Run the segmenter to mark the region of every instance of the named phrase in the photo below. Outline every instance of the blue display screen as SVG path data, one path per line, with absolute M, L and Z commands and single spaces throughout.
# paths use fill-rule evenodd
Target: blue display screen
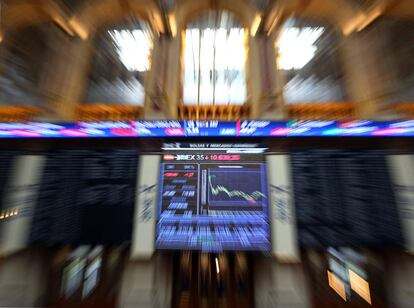
M 0 138 L 80 138 L 87 137 L 92 138 L 135 137 L 263 137 L 304 137 L 308 136 L 327 137 L 333 137 L 337 136 L 348 137 L 362 136 L 369 137 L 383 136 L 392 137 L 405 137 L 414 136 L 414 120 L 387 122 L 379 122 L 364 120 L 341 122 L 322 120 L 308 121 L 291 121 L 279 122 L 267 120 L 247 120 L 231 122 L 219 121 L 191 121 L 159 120 L 158 121 L 100 122 L 54 123 L 29 122 L 25 123 L 0 123 Z
M 161 168 L 156 246 L 159 249 L 181 249 L 200 250 L 206 252 L 215 252 L 233 250 L 244 250 L 269 251 L 271 247 L 268 211 L 268 201 L 266 171 L 266 166 L 263 154 L 230 154 L 218 151 L 201 151 L 196 153 L 181 152 L 164 154 Z

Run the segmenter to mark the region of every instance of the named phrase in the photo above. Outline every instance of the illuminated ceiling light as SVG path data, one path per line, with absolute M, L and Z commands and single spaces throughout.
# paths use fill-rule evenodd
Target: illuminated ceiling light
M 152 32 L 148 31 L 144 31 L 145 36 L 147 40 L 149 47 L 150 50 L 152 50 L 153 46 L 154 45 Z M 158 34 L 159 36 L 159 33 Z
M 353 18 L 342 27 L 342 31 L 344 35 L 348 35 L 356 31 L 359 32 L 366 28 L 369 25 L 384 13 L 387 8 L 391 4 L 392 0 L 378 0 L 368 10 L 359 12 L 357 16 Z
M 88 33 L 84 26 L 75 18 L 72 18 L 69 22 L 70 27 L 71 27 L 76 34 L 83 40 L 86 40 L 88 37 Z
M 342 31 L 343 35 L 347 36 L 354 32 L 359 26 L 361 24 L 365 17 L 365 15 L 361 13 L 356 16 L 348 22 L 342 27 Z
M 168 17 L 171 33 L 173 37 L 176 37 L 177 33 L 177 26 L 176 19 L 174 15 L 175 14 L 169 14 Z
M 375 20 L 382 15 L 383 11 L 383 10 L 381 7 L 377 7 L 370 12 L 369 13 L 364 19 L 361 24 L 356 28 L 357 32 L 360 32 Z
M 161 33 L 164 33 L 164 26 L 160 15 L 158 14 L 154 14 L 153 17 L 155 24 L 158 35 Z
M 256 15 L 252 23 L 250 31 L 250 34 L 252 37 L 255 36 L 260 25 L 262 19 L 260 15 L 261 14 L 256 14 Z
M 138 71 L 143 72 L 148 70 L 150 65 L 149 60 L 150 52 L 152 43 L 149 41 L 148 37 L 143 30 L 135 30 L 131 31 L 127 30 L 112 30 L 108 32 L 117 47 L 117 52 L 119 57 L 121 61 L 129 71 Z
M 219 266 L 218 259 L 219 258 L 215 257 L 216 271 L 218 275 L 220 272 Z
M 316 53 L 317 48 L 314 44 L 324 31 L 324 27 L 307 27 L 303 28 L 291 27 L 284 30 L 279 40 L 276 44 L 279 50 L 279 54 L 278 65 L 280 69 L 288 70 L 293 69 L 302 69 L 306 64 L 312 60 Z
M 271 24 L 268 31 L 267 30 L 267 35 L 270 36 L 273 30 L 279 22 L 280 18 L 280 15 L 279 15 L 276 17 L 275 18 Z
M 53 21 L 63 30 L 69 35 L 72 36 L 76 35 L 75 34 L 70 27 L 61 16 L 57 15 L 53 17 Z

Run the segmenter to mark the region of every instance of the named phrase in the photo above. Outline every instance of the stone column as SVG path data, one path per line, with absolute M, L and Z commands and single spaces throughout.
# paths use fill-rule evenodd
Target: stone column
M 345 75 L 345 82 L 347 89 L 349 100 L 356 103 L 356 114 L 357 118 L 364 118 L 373 119 L 377 118 L 382 108 L 387 103 L 387 99 L 392 91 L 395 81 L 393 68 L 389 61 L 390 57 L 387 54 L 386 41 L 383 36 L 386 36 L 386 28 L 382 25 L 376 25 L 359 33 L 354 33 L 348 36 L 344 36 L 340 44 L 342 58 Z
M 284 80 L 283 71 L 277 68 L 277 63 L 278 53 L 275 47 L 275 41 L 276 39 L 274 34 L 268 36 L 263 35 L 261 39 L 261 55 L 260 59 L 261 63 L 262 89 L 262 111 L 260 117 L 263 119 L 280 120 L 284 119 L 284 101 L 283 94 Z
M 168 48 L 168 58 L 167 65 L 168 71 L 166 72 L 167 76 L 166 89 L 166 97 L 164 110 L 166 115 L 169 119 L 178 119 L 178 106 L 181 102 L 182 98 L 182 58 L 181 60 L 182 44 L 181 29 L 177 32 L 177 36 L 169 38 L 166 40 L 164 48 Z
M 46 278 L 45 267 L 43 263 L 44 259 L 42 253 L 33 249 L 23 251 L 5 258 L 0 258 L 0 303 L 2 307 L 32 307 L 43 306 L 46 302 L 44 297 L 47 283 Z
M 166 308 L 171 306 L 172 294 L 172 264 L 168 255 L 158 254 L 149 260 L 131 261 L 130 260 L 125 269 L 122 280 L 120 296 L 118 300 L 118 307 L 123 308 Z
M 261 58 L 263 54 L 261 50 L 261 37 L 251 37 L 249 34 L 248 43 L 248 56 L 246 68 L 246 72 L 247 90 L 248 100 L 251 105 L 250 118 L 254 119 L 259 118 L 262 111 L 262 80 L 260 62 L 261 64 Z
M 269 307 L 282 308 L 304 308 L 311 307 L 311 302 L 308 289 L 307 282 L 303 269 L 302 264 L 298 263 L 281 263 L 270 257 L 258 257 L 255 261 L 254 275 L 255 279 L 255 304 L 257 308 L 265 308 Z
M 414 256 L 409 254 L 401 253 L 391 254 L 387 259 L 386 273 L 385 277 L 388 277 L 384 280 L 386 284 L 385 288 L 387 292 L 388 302 L 388 307 L 403 308 L 409 308 L 414 306 Z
M 87 88 L 88 75 L 91 64 L 92 45 L 90 40 L 84 41 L 78 38 L 74 38 L 64 35 L 58 37 L 49 43 L 57 46 L 48 66 L 47 72 L 43 82 L 46 89 L 47 87 L 49 111 L 53 119 L 63 121 L 73 121 L 75 116 L 75 107 L 81 102 Z
M 152 58 L 151 65 L 151 69 L 147 73 L 145 84 L 145 95 L 144 118 L 148 120 L 155 120 L 166 119 L 165 108 L 165 98 L 168 67 L 168 58 L 169 38 L 163 34 L 161 37 L 155 39 L 151 57 Z

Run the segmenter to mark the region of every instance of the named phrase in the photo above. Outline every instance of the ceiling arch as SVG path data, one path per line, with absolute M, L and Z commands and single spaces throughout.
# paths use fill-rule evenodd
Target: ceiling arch
M 79 12 L 70 19 L 69 23 L 75 28 L 79 28 L 80 32 L 86 32 L 88 36 L 94 33 L 100 27 L 105 25 L 119 22 L 129 17 L 140 19 L 149 23 L 151 29 L 157 33 L 163 33 L 165 29 L 163 24 L 161 12 L 158 5 L 155 1 L 135 0 L 93 0 L 85 2 L 83 6 L 79 8 Z
M 1 25 L 3 31 L 14 30 L 17 28 L 22 28 L 47 22 L 55 22 L 61 26 L 64 24 L 68 17 L 63 8 L 59 3 L 51 0 L 44 0 L 40 3 L 40 1 L 26 0 L 16 0 L 11 2 L 7 2 L 3 5 Z
M 248 1 L 244 0 L 233 1 L 231 0 L 201 0 L 197 1 L 191 0 L 177 0 L 171 12 L 170 13 L 174 14 L 177 22 L 177 29 L 184 29 L 186 24 L 194 17 L 200 13 L 206 10 L 216 9 L 218 10 L 222 9 L 227 10 L 235 14 L 241 23 L 244 27 L 249 28 L 253 22 L 257 13 L 258 13 L 254 6 L 251 5 Z

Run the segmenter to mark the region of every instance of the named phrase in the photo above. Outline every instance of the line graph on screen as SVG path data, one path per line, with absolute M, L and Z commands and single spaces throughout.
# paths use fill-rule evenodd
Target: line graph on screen
M 226 171 L 214 169 L 209 169 L 208 173 L 208 189 L 209 203 L 210 205 L 227 203 L 226 204 L 236 203 L 239 205 L 253 205 L 260 204 L 262 200 L 266 197 L 263 191 L 262 184 L 262 172 L 259 170 L 240 170 L 234 171 L 226 170 Z

